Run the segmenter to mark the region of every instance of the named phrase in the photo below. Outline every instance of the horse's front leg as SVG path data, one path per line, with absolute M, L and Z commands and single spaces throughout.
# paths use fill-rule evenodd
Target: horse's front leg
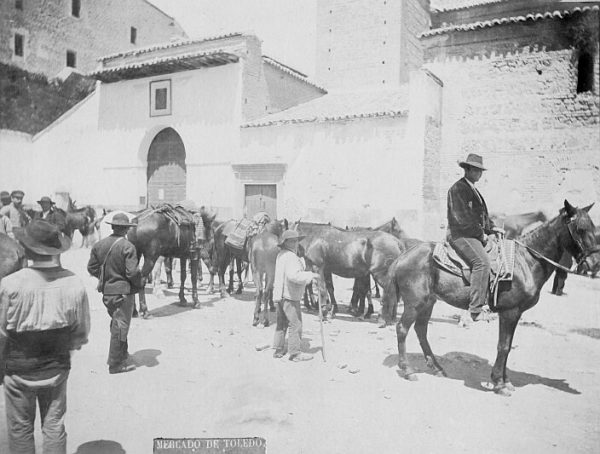
M 263 291 L 262 286 L 258 285 L 257 285 L 255 297 L 255 307 L 253 317 L 253 321 L 252 325 L 256 327 L 259 323 L 260 314 L 263 295 Z
M 180 305 L 184 306 L 187 305 L 187 301 L 184 294 L 186 275 L 186 270 L 187 266 L 186 262 L 186 258 L 182 257 L 180 257 L 180 282 L 179 301 Z
M 147 317 L 148 310 L 145 297 L 145 288 L 148 276 L 149 276 L 153 269 L 157 258 L 144 255 L 144 263 L 141 272 L 142 277 L 141 280 L 141 288 L 139 292 L 139 299 L 140 311 L 139 311 L 143 318 Z
M 428 341 L 427 334 L 429 321 L 432 313 L 435 301 L 435 298 L 431 297 L 425 307 L 418 314 L 416 319 L 414 328 L 416 333 L 428 367 L 433 370 L 436 376 L 447 376 L 443 369 L 437 361 Z
M 174 286 L 172 274 L 173 264 L 173 258 L 167 256 L 164 260 L 165 271 L 167 279 L 167 288 L 171 290 Z
M 515 330 L 521 315 L 519 308 L 513 308 L 499 313 L 499 337 L 497 349 L 497 357 L 492 369 L 491 378 L 494 387 L 494 391 L 498 394 L 506 396 L 510 396 L 514 388 L 507 376 L 506 367 L 507 361 L 511 348 Z
M 198 297 L 197 287 L 198 277 L 198 269 L 200 261 L 199 258 L 190 258 L 190 266 L 192 285 L 192 299 L 194 303 L 194 308 L 200 308 L 200 303 Z
M 229 284 L 227 290 L 228 293 L 231 294 L 233 293 L 233 281 L 235 260 L 231 259 L 229 266 Z
M 239 283 L 238 288 L 236 291 L 236 294 L 242 294 L 243 290 L 242 266 L 242 260 L 240 259 L 236 259 L 236 269 Z
M 333 306 L 332 313 L 332 318 L 338 311 L 337 304 L 334 293 L 334 289 L 332 276 L 332 272 L 326 272 L 324 275 L 327 292 L 329 298 L 327 306 Z

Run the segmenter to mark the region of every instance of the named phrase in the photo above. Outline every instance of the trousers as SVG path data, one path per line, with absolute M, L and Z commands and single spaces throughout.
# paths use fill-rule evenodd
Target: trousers
M 16 375 L 8 375 L 4 376 L 5 400 L 9 447 L 10 454 L 35 454 L 34 427 L 36 412 L 36 401 L 39 406 L 43 439 L 43 454 L 65 454 L 67 437 L 64 421 L 65 417 L 67 396 L 67 382 L 69 371 L 65 370 L 52 378 L 34 381 L 24 379 Z
M 109 351 L 107 363 L 111 367 L 117 367 L 128 358 L 128 335 L 135 302 L 135 297 L 133 294 L 129 295 L 118 295 L 103 295 L 103 302 L 111 318 L 110 327 L 110 338 Z
M 274 338 L 274 346 L 277 353 L 284 353 L 285 347 L 285 340 L 286 332 L 288 332 L 288 348 L 289 356 L 292 357 L 301 352 L 302 324 L 302 314 L 300 305 L 300 301 L 295 301 L 284 299 L 277 303 L 276 312 L 276 328 Z
M 482 243 L 478 239 L 472 238 L 458 238 L 452 241 L 452 245 L 461 257 L 470 267 L 472 272 L 471 277 L 470 296 L 469 311 L 472 313 L 480 313 L 487 300 L 488 286 L 491 266 L 488 256 Z

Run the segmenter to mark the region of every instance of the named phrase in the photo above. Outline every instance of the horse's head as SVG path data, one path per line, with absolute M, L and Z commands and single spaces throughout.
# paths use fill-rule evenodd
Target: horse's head
M 597 242 L 595 234 L 595 227 L 588 213 L 593 204 L 583 208 L 574 207 L 565 199 L 563 209 L 561 209 L 561 215 L 567 227 L 568 235 L 563 241 L 563 245 L 571 255 L 575 258 L 578 268 L 586 267 L 589 270 L 596 270 L 600 265 L 600 247 Z

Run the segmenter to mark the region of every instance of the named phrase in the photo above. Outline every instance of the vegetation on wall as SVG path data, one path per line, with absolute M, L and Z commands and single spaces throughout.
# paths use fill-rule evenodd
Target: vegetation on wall
M 49 81 L 44 75 L 31 73 L 11 65 L 0 63 L 0 129 L 6 129 L 24 132 L 32 134 L 39 132 L 88 95 L 95 90 L 95 80 L 86 77 L 76 73 L 72 73 L 63 81 L 57 79 Z

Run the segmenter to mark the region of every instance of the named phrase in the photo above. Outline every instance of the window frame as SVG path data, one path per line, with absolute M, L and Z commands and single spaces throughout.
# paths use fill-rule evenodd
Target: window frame
M 24 58 L 25 56 L 25 37 L 26 36 L 21 33 L 15 32 L 13 36 L 13 57 L 20 58 Z M 17 53 L 17 39 L 20 39 L 20 50 L 21 54 Z
M 77 19 L 81 18 L 81 13 L 82 7 L 81 0 L 71 0 L 71 5 L 70 12 L 71 17 L 77 18 Z M 77 6 L 77 8 L 74 7 Z M 74 13 L 76 12 L 77 14 Z
M 162 79 L 149 82 L 149 113 L 150 117 L 165 116 L 172 114 L 172 90 L 171 79 Z M 156 109 L 156 91 L 166 89 L 166 105 L 164 109 Z
M 67 49 L 66 52 L 66 62 L 65 67 L 76 68 L 77 68 L 77 52 L 73 50 L 69 49 Z M 73 66 L 69 65 L 69 56 L 72 55 L 73 57 Z
M 137 28 L 132 26 L 130 26 L 130 44 L 137 44 Z

